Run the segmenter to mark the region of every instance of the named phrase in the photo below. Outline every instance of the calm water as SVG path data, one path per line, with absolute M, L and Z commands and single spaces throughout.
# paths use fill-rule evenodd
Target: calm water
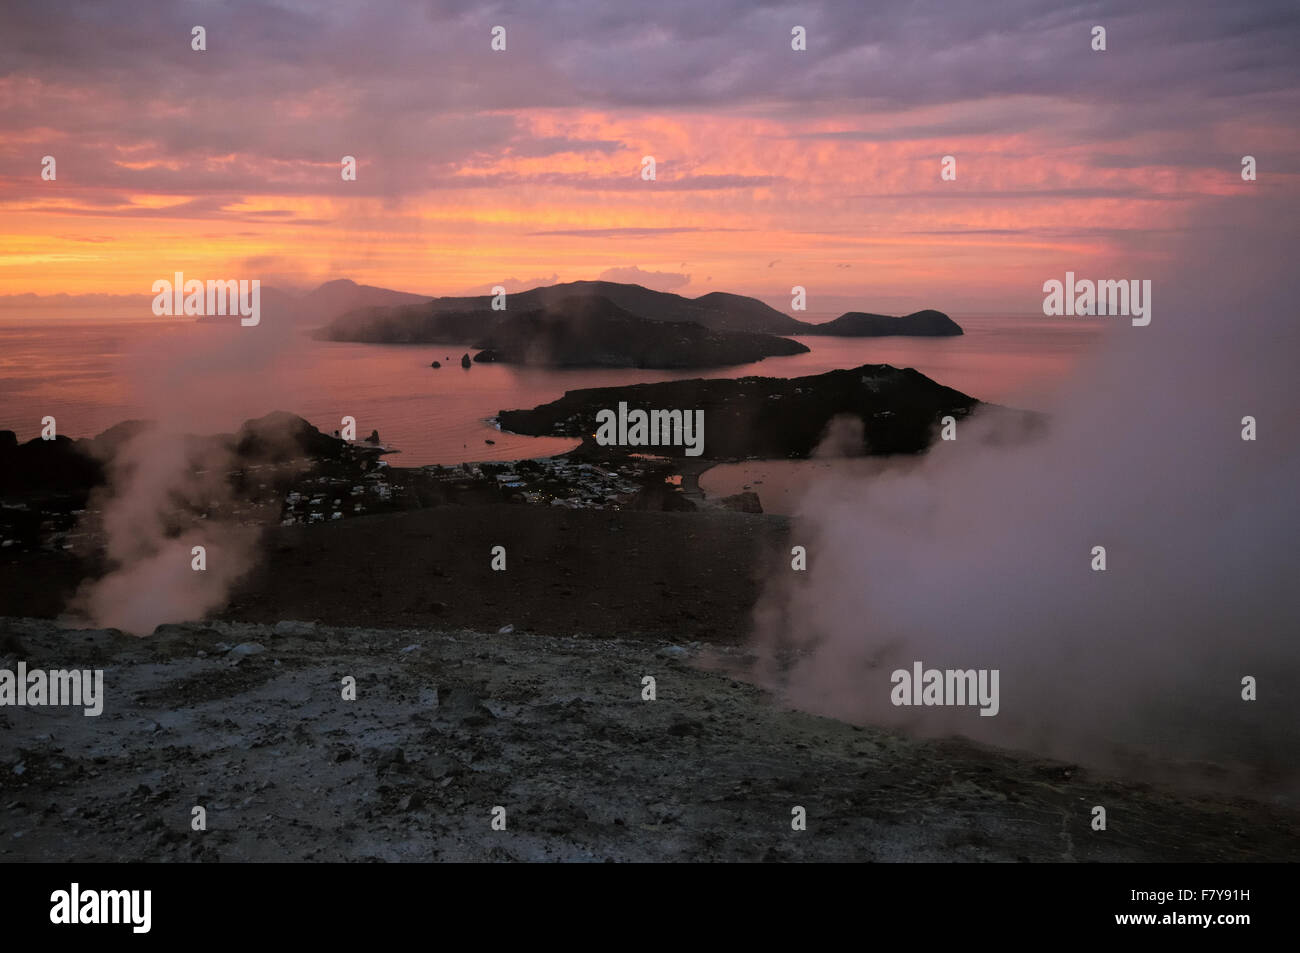
M 38 435 L 42 416 L 55 415 L 59 433 L 74 437 L 91 436 L 127 418 L 154 418 L 196 433 L 234 430 L 243 420 L 277 410 L 296 412 L 327 433 L 339 428 L 342 415 L 355 416 L 359 437 L 376 428 L 385 442 L 403 450 L 390 461 L 403 466 L 515 458 L 563 452 L 575 441 L 502 434 L 483 421 L 503 409 L 526 408 L 557 398 L 566 390 L 695 377 L 802 376 L 874 362 L 914 367 L 935 380 L 981 399 L 1033 408 L 1099 339 L 1100 326 L 1041 318 L 956 317 L 967 331 L 961 338 L 800 339 L 812 352 L 709 371 L 524 369 L 492 364 L 461 369 L 459 360 L 466 347 L 372 345 L 315 341 L 299 329 L 242 328 L 175 322 L 0 324 L 0 429 L 14 429 L 22 441 Z M 440 370 L 429 366 L 434 359 L 444 362 Z

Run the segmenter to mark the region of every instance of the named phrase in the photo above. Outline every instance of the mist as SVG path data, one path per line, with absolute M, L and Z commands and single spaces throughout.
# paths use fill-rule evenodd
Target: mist
M 235 499 L 228 474 L 241 464 L 228 441 L 191 439 L 234 429 L 245 418 L 275 410 L 282 395 L 273 371 L 277 362 L 291 359 L 296 338 L 291 321 L 272 314 L 256 326 L 211 326 L 199 337 L 178 334 L 161 352 L 136 353 L 130 378 L 134 394 L 148 409 L 149 425 L 123 440 L 107 457 L 108 484 L 93 493 L 87 511 L 99 511 L 99 527 L 105 535 L 107 570 L 101 577 L 83 582 L 68 607 L 71 615 L 137 635 L 149 635 L 161 623 L 197 620 L 226 603 L 232 586 L 255 564 L 259 531 L 230 517 Z M 203 546 L 206 568 L 195 570 L 193 548 Z
M 865 477 L 849 465 L 809 484 L 792 523 L 791 544 L 807 546 L 808 570 L 792 572 L 788 553 L 767 581 L 753 619 L 763 678 L 796 707 L 927 735 L 952 734 L 1097 765 L 1225 782 L 1292 786 L 1299 742 L 1300 606 L 1294 583 L 1299 526 L 1300 436 L 1294 393 L 1300 338 L 1296 331 L 1295 210 L 1280 207 L 1235 234 L 1196 232 L 1154 276 L 1153 319 L 1148 327 L 1133 327 L 1127 318 L 1064 319 L 1110 322 L 1101 349 L 1063 383 L 1051 407 L 1046 435 L 1029 443 L 986 442 L 978 415 L 960 424 L 955 442 L 937 441 L 928 455 Z M 1000 712 L 983 718 L 976 707 L 897 706 L 891 703 L 891 673 L 920 661 L 926 668 L 1000 670 Z M 1257 679 L 1258 701 L 1241 699 L 1246 675 Z M 1244 416 L 1257 418 L 1258 439 L 1242 440 Z M 1094 546 L 1106 547 L 1106 571 L 1092 571 Z M 822 443 L 833 456 L 845 435 L 837 428 Z

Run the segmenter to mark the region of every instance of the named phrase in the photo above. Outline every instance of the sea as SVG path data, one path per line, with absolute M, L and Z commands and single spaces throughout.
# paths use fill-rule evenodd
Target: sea
M 317 341 L 303 327 L 283 328 L 274 333 L 189 320 L 123 321 L 11 320 L 0 324 L 0 429 L 14 430 L 22 442 L 40 434 L 43 417 L 54 416 L 58 433 L 75 438 L 93 436 L 126 419 L 155 419 L 193 434 L 233 431 L 245 420 L 277 410 L 297 413 L 328 434 L 340 428 L 343 417 L 355 418 L 358 438 L 377 430 L 383 443 L 400 451 L 387 459 L 395 467 L 548 456 L 573 448 L 576 440 L 502 433 L 489 420 L 503 409 L 533 408 L 575 389 L 704 377 L 797 377 L 873 363 L 915 368 L 938 382 L 982 400 L 1030 409 L 1039 408 L 1101 340 L 1100 324 L 1037 316 L 953 315 L 966 334 L 949 338 L 860 338 L 796 337 L 812 350 L 807 353 L 717 369 L 680 371 L 641 369 L 546 369 L 482 363 L 462 369 L 461 356 L 477 352 L 465 345 L 384 345 Z

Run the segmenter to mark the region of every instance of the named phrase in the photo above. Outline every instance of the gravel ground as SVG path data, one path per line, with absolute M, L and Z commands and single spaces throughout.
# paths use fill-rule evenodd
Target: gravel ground
M 435 860 L 1231 861 L 1300 859 L 1300 815 L 1247 799 L 1197 799 L 1092 775 L 1081 768 L 952 740 L 927 741 L 787 710 L 767 693 L 716 668 L 744 669 L 745 648 L 538 634 L 217 622 L 165 626 L 145 640 L 106 630 L 65 630 L 51 620 L 0 619 L 0 668 L 103 668 L 106 699 L 101 717 L 85 717 L 79 708 L 0 707 L 0 860 L 56 861 Z M 1106 806 L 1108 830 L 1091 830 L 1092 806 Z M 190 830 L 195 805 L 206 809 L 207 830 Z M 792 830 L 793 808 L 806 809 L 807 830 Z M 505 807 L 505 830 L 492 830 L 492 810 Z M 356 679 L 356 700 L 341 698 L 346 676 Z M 656 679 L 654 701 L 641 698 L 646 675 Z

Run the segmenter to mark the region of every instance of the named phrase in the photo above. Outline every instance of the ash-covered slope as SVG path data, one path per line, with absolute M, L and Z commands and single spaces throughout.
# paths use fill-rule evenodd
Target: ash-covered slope
M 145 639 L 106 630 L 67 630 L 47 621 L 0 619 L 0 667 L 105 669 L 102 714 L 86 718 L 78 708 L 5 708 L 6 747 L 0 757 L 0 852 L 10 861 L 158 862 L 163 861 L 967 861 L 971 862 L 1294 861 L 1300 854 L 1300 820 L 1293 809 L 1232 797 L 1191 797 L 1107 779 L 1072 765 L 951 740 L 926 741 L 791 710 L 743 677 L 751 658 L 736 650 L 592 637 L 335 627 L 306 622 L 167 624 Z M 1094 804 L 1105 804 L 1113 820 L 1104 835 L 1090 830 Z M 190 830 L 191 807 L 206 805 L 208 830 Z M 655 676 L 659 701 L 641 701 L 642 676 Z M 792 807 L 806 808 L 808 831 L 791 833 Z M 340 701 L 340 678 L 356 678 L 357 701 Z M 490 811 L 499 804 L 507 811 L 506 831 L 492 830 Z

